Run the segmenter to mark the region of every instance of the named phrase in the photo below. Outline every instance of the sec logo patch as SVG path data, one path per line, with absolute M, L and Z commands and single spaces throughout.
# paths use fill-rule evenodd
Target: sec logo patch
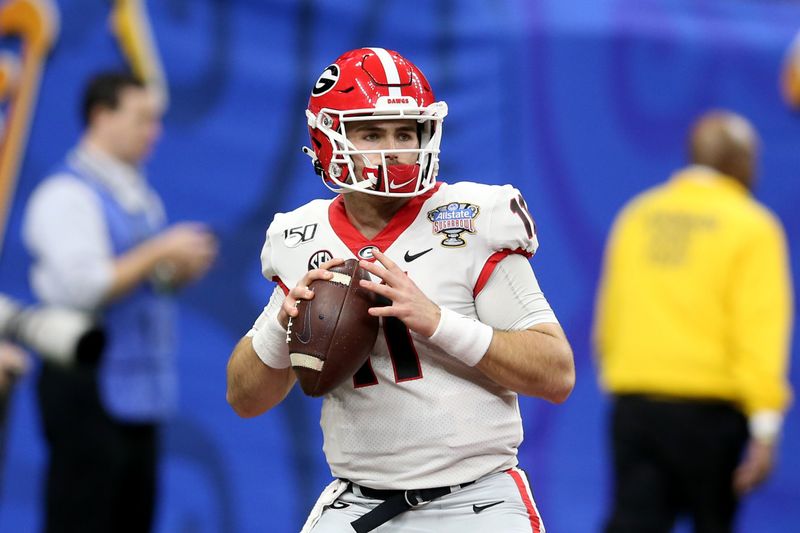
M 309 259 L 308 264 L 308 270 L 311 270 L 319 268 L 321 264 L 334 258 L 331 253 L 327 250 L 319 250 L 313 254 Z

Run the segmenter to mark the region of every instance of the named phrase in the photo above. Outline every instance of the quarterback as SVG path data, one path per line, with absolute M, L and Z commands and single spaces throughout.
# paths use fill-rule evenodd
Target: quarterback
M 511 186 L 437 182 L 439 148 L 447 105 L 436 99 L 422 71 L 398 53 L 380 48 L 362 48 L 345 53 L 324 70 L 312 89 L 306 117 L 312 146 L 304 149 L 326 186 L 339 193 L 334 200 L 315 200 L 291 212 L 274 216 L 261 255 L 264 276 L 277 282 L 270 300 L 248 333 L 236 344 L 227 367 L 227 400 L 241 417 L 257 416 L 281 403 L 295 383 L 286 341 L 286 328 L 299 300 L 312 300 L 311 281 L 331 278 L 328 268 L 354 257 L 373 279 L 360 284 L 388 300 L 392 305 L 370 308 L 382 326 L 368 361 L 353 376 L 324 397 L 321 416 L 326 458 L 335 480 L 322 492 L 302 531 L 318 533 L 384 531 L 486 532 L 544 532 L 526 474 L 518 467 L 517 450 L 523 438 L 517 395 L 524 394 L 559 403 L 570 395 L 575 377 L 571 348 L 527 261 L 537 250 L 536 227 L 520 192 Z

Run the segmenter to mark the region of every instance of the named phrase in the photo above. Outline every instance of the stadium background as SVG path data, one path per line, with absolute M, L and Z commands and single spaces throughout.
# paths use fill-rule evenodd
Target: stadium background
M 751 118 L 764 137 L 762 180 L 756 195 L 775 211 L 788 229 L 795 279 L 800 281 L 800 118 L 780 99 L 779 78 L 784 55 L 800 24 L 800 4 L 788 1 L 522 0 L 395 0 L 152 0 L 146 3 L 156 47 L 149 60 L 160 58 L 171 98 L 163 138 L 149 166 L 150 179 L 162 194 L 172 219 L 205 219 L 221 237 L 221 256 L 210 276 L 181 296 L 180 343 L 181 413 L 166 429 L 157 532 L 297 531 L 329 475 L 321 450 L 317 402 L 295 390 L 280 408 L 257 419 L 239 420 L 225 402 L 225 365 L 232 345 L 249 328 L 272 288 L 260 275 L 258 257 L 266 226 L 274 214 L 327 194 L 298 147 L 307 142 L 303 113 L 311 83 L 340 52 L 363 45 L 395 48 L 419 65 L 451 110 L 444 127 L 441 179 L 515 184 L 521 189 L 538 224 L 541 247 L 532 264 L 574 347 L 578 379 L 569 402 L 557 408 L 532 399 L 521 399 L 526 439 L 520 451 L 549 531 L 564 533 L 598 531 L 608 499 L 609 475 L 605 434 L 607 403 L 597 388 L 589 342 L 593 300 L 604 238 L 616 210 L 633 194 L 658 182 L 683 163 L 685 129 L 696 115 L 710 107 L 729 107 Z M 98 70 L 133 62 L 108 22 L 112 6 L 138 1 L 59 0 L 1 0 L 0 8 L 16 3 L 52 4 L 60 22 L 41 76 L 28 142 L 21 145 L 18 176 L 0 261 L 0 291 L 29 300 L 26 277 L 27 259 L 19 240 L 20 214 L 31 190 L 72 144 L 80 130 L 76 103 L 85 78 Z M 11 409 L 0 512 L 0 532 L 38 531 L 44 457 L 34 400 L 33 375 L 19 382 Z M 789 532 L 800 525 L 800 419 L 795 408 L 788 417 L 779 467 L 771 480 L 743 506 L 742 531 Z M 2 53 L 25 59 L 25 42 L 0 23 Z M 11 112 L 21 95 L 2 95 L 6 127 L 24 118 Z M 800 389 L 799 344 L 794 334 L 792 384 Z M 24 90 L 35 95 L 35 67 Z

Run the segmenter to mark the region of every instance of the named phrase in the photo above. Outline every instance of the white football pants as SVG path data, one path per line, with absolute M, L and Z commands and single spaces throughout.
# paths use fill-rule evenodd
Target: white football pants
M 514 468 L 507 471 L 488 475 L 457 491 L 402 513 L 374 530 L 377 533 L 484 533 L 493 531 L 507 533 L 546 533 L 525 474 L 521 469 Z M 356 495 L 352 490 L 345 490 L 345 482 L 335 481 L 324 490 L 302 531 L 317 533 L 340 533 L 353 531 L 350 523 L 379 505 L 383 501 Z

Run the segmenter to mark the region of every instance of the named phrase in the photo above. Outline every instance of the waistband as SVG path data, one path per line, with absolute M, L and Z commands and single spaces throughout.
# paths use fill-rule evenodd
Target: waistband
M 350 482 L 349 490 L 358 496 L 375 499 L 384 500 L 406 493 L 417 496 L 423 501 L 428 501 L 456 491 L 475 483 L 475 481 L 472 481 L 458 485 L 447 486 L 424 489 L 403 490 L 399 489 L 374 489 L 356 484 L 357 483 Z
M 368 533 L 402 513 L 468 486 L 476 481 L 471 481 L 464 484 L 424 489 L 404 490 L 389 490 L 373 489 L 350 482 L 348 489 L 358 496 L 383 500 L 378 506 L 351 523 L 351 525 L 356 533 Z

